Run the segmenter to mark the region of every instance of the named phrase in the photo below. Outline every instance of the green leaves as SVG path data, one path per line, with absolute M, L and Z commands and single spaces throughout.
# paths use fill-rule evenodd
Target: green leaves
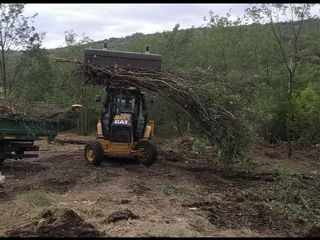
M 35 27 L 30 24 L 30 22 L 36 15 L 36 14 L 30 17 L 23 16 L 24 4 L 1 4 L 0 7 L 0 68 L 2 83 L 4 91 L 4 97 L 8 97 L 10 95 L 10 91 L 16 82 L 17 74 L 24 69 L 24 64 L 20 61 L 13 61 L 17 64 L 9 67 L 15 72 L 10 75 L 8 64 L 13 58 L 19 58 L 17 55 L 13 56 L 15 51 L 20 51 L 29 50 L 36 46 L 40 46 L 42 41 L 44 37 L 44 33 L 37 33 Z
M 305 143 L 314 144 L 318 143 L 320 140 L 320 84 L 311 83 L 297 95 L 294 100 L 295 106 L 295 115 L 294 129 L 296 133 L 300 136 L 305 138 Z

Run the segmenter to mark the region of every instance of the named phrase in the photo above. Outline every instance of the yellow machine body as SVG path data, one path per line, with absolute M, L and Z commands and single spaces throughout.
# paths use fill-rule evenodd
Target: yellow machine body
M 111 142 L 110 140 L 106 140 L 103 135 L 102 133 L 101 120 L 99 120 L 97 126 L 98 140 L 100 143 L 103 149 L 104 155 L 111 158 L 133 158 L 139 155 L 140 151 L 139 150 L 135 150 L 135 146 L 136 146 L 138 142 L 134 142 L 132 138 L 131 143 L 127 143 Z M 154 128 L 155 124 L 153 120 L 149 120 L 145 129 L 143 137 L 143 138 L 139 140 L 150 140 L 153 138 L 154 134 Z M 115 120 L 129 120 L 130 116 L 129 114 L 123 114 L 123 113 L 114 117 Z

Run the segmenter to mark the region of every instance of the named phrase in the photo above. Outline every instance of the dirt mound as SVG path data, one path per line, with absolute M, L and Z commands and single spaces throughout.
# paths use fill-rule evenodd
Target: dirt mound
M 180 162 L 184 160 L 182 155 L 180 153 L 176 153 L 172 151 L 169 151 L 162 154 L 165 156 L 165 160 L 168 161 L 175 162 L 179 162 L 180 160 Z
M 210 223 L 221 229 L 238 229 L 244 226 L 248 228 L 257 229 L 262 232 L 278 232 L 282 229 L 288 229 L 292 227 L 286 221 L 284 217 L 269 209 L 259 204 L 246 204 L 242 202 L 240 203 L 233 202 L 232 204 L 228 203 L 220 203 L 216 202 L 212 203 L 208 202 L 199 202 L 192 204 L 185 204 L 181 206 L 188 207 L 192 207 L 199 208 L 204 214 Z
M 67 177 L 64 177 L 60 178 L 50 178 L 43 181 L 43 183 L 45 186 L 47 190 L 54 192 L 60 193 L 64 193 L 70 189 L 72 187 L 76 185 L 76 180 L 74 179 L 68 179 Z
M 183 134 L 185 135 L 175 137 L 175 138 L 165 143 L 161 143 L 161 150 L 165 153 L 175 154 L 188 153 L 192 151 L 193 142 L 193 138 L 192 136 L 188 134 Z
M 82 217 L 81 217 L 71 209 L 56 209 L 52 210 L 46 210 L 43 212 L 30 223 L 18 228 L 7 231 L 7 235 L 10 237 L 25 237 L 29 236 L 34 237 L 94 237 L 103 236 L 104 234 L 96 230 L 92 224 L 86 223 Z
M 115 212 L 108 216 L 108 218 L 104 221 L 108 223 L 120 221 L 122 220 L 135 219 L 139 218 L 140 217 L 136 215 L 131 212 L 130 210 L 126 209 L 127 210 L 119 211 Z

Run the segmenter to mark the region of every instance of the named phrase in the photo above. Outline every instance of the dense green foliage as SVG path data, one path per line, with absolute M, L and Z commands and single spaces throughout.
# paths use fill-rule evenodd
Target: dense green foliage
M 270 26 L 257 23 L 242 25 L 240 19 L 231 22 L 228 17 L 218 17 L 211 12 L 207 27 L 179 30 L 179 24 L 171 31 L 146 35 L 141 33 L 137 33 L 123 38 L 114 38 L 108 39 L 108 46 L 114 50 L 123 50 L 143 52 L 148 44 L 152 53 L 157 53 L 163 56 L 163 71 L 182 72 L 186 75 L 191 76 L 193 86 L 203 95 L 207 102 L 222 106 L 238 117 L 248 127 L 247 138 L 262 137 L 268 141 L 287 140 L 286 131 L 288 102 L 287 101 L 288 75 L 279 51 L 279 47 L 272 37 Z M 63 107 L 76 103 L 84 104 L 86 110 L 79 115 L 71 114 L 63 115 L 60 120 L 65 129 L 77 128 L 83 135 L 95 130 L 96 120 L 101 110 L 100 105 L 94 102 L 94 95 L 99 94 L 104 95 L 104 89 L 83 86 L 82 78 L 73 72 L 73 66 L 67 64 L 55 63 L 54 58 L 59 57 L 82 60 L 84 47 L 103 48 L 103 41 L 94 42 L 85 36 L 77 42 L 75 33 L 69 30 L 66 34 L 67 47 L 51 50 L 41 49 L 37 47 L 22 54 L 22 60 L 27 62 L 28 66 L 24 71 L 19 72 L 14 88 L 15 97 L 21 101 L 27 102 L 41 101 Z M 299 57 L 300 61 L 295 73 L 295 81 L 293 87 L 293 121 L 291 129 L 294 140 L 301 140 L 305 144 L 316 144 L 320 142 L 320 91 L 319 74 L 320 50 L 318 40 L 320 36 L 320 20 L 311 19 L 304 22 L 299 43 Z M 178 132 L 193 131 L 197 132 L 197 123 L 192 122 L 188 116 L 174 105 L 158 95 L 155 104 L 149 104 L 150 112 L 150 117 L 156 120 L 157 134 L 162 135 L 174 134 Z M 290 24 L 285 22 L 278 25 L 283 35 L 284 44 L 291 45 L 291 33 Z M 18 54 L 16 61 L 20 59 Z

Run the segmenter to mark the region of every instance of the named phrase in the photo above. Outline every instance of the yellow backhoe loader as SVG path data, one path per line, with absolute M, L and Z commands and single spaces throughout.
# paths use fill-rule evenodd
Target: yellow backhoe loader
M 152 141 L 154 134 L 155 122 L 148 119 L 148 114 L 146 98 L 146 94 L 136 87 L 131 86 L 125 87 L 106 87 L 106 97 L 103 103 L 103 110 L 98 120 L 97 127 L 97 137 L 95 141 L 90 142 L 85 145 L 84 153 L 86 161 L 90 164 L 97 166 L 101 164 L 105 158 L 115 158 L 136 159 L 143 165 L 149 166 L 157 159 L 157 150 Z M 85 49 L 85 62 L 102 66 L 111 66 L 135 68 L 151 70 L 161 70 L 161 65 L 162 59 L 161 55 L 150 54 L 148 47 L 145 53 L 114 51 L 106 49 Z M 101 103 L 101 96 L 97 96 L 96 101 Z

